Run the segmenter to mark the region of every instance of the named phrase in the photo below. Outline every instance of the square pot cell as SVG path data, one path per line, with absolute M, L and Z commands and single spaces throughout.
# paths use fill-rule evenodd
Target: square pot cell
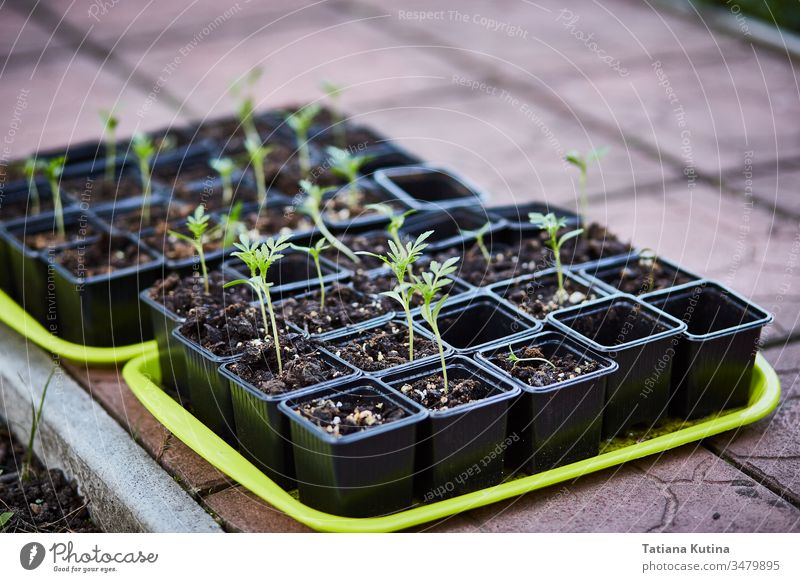
M 601 286 L 611 293 L 622 292 L 637 296 L 650 292 L 675 286 L 698 280 L 699 277 L 669 261 L 658 257 L 651 263 L 641 257 L 640 253 L 634 253 L 629 255 L 602 260 L 593 265 L 583 268 L 579 272 L 582 277 Z
M 565 209 L 561 207 L 551 205 L 545 202 L 529 202 L 531 203 L 515 204 L 503 206 L 489 207 L 487 211 L 490 217 L 495 220 L 505 220 L 510 228 L 518 232 L 537 231 L 541 229 L 531 223 L 529 217 L 529 213 L 537 213 L 544 214 L 553 213 L 557 216 L 565 219 L 570 229 L 579 228 L 582 222 L 580 215 L 573 211 Z
M 9 227 L 15 224 L 22 223 L 29 219 L 52 212 L 54 203 L 50 191 L 49 184 L 43 180 L 36 181 L 39 198 L 39 213 L 34 213 L 34 203 L 26 180 L 10 184 L 0 191 L 0 224 Z M 65 211 L 75 206 L 76 202 L 72 196 L 62 191 L 61 197 L 62 206 Z
M 679 335 L 687 328 L 684 323 L 631 296 L 624 295 L 608 297 L 549 314 L 546 320 L 568 335 L 588 344 L 594 350 L 618 363 L 619 368 L 608 380 L 603 429 L 604 438 L 612 438 L 633 427 L 650 428 L 666 414 L 670 395 L 671 372 L 675 345 Z
M 496 342 L 505 341 L 527 332 L 540 329 L 542 324 L 534 319 L 527 317 L 499 299 L 486 295 L 476 295 L 450 302 L 440 311 L 437 322 L 443 341 L 458 353 L 471 353 Z M 415 325 L 429 333 L 433 333 L 430 327 L 420 315 L 416 315 L 414 319 Z
M 354 184 L 347 184 L 323 199 L 322 212 L 323 220 L 331 231 L 336 232 L 358 233 L 372 229 L 383 230 L 390 220 L 388 216 L 366 207 L 372 204 L 383 204 L 392 208 L 397 216 L 409 210 L 408 205 L 391 194 L 380 188 L 371 180 L 365 177 L 359 177 Z M 353 185 L 356 189 L 359 198 L 355 204 L 348 204 L 349 198 L 352 194 Z
M 379 145 L 369 146 L 364 153 L 370 158 L 361 166 L 361 174 L 365 176 L 370 176 L 379 170 L 399 166 L 407 166 L 418 165 L 422 163 L 421 159 L 402 148 L 392 143 L 382 143 Z
M 430 383 L 439 381 L 443 375 L 440 361 L 412 365 L 381 378 L 391 387 L 428 409 L 428 417 L 421 422 L 418 434 L 415 475 L 417 496 L 424 502 L 436 501 L 493 486 L 502 481 L 505 453 L 512 441 L 507 439 L 507 417 L 510 404 L 520 393 L 520 389 L 509 381 L 500 377 L 474 361 L 463 356 L 446 357 L 449 391 L 456 396 L 460 386 L 468 386 L 472 391 L 462 393 L 473 400 L 444 408 L 431 407 L 428 396 L 439 402 L 439 392 L 431 395 Z
M 516 435 L 506 455 L 507 466 L 511 472 L 523 471 L 536 473 L 598 455 L 601 437 L 607 378 L 616 372 L 618 365 L 559 332 L 548 331 L 501 346 L 483 349 L 476 355 L 479 361 L 520 387 L 522 394 L 513 404 L 509 416 L 509 435 Z M 520 358 L 528 357 L 543 358 L 554 366 L 536 360 L 513 362 L 508 358 L 511 353 Z
M 428 165 L 387 168 L 375 172 L 375 180 L 380 186 L 406 202 L 412 208 L 423 210 L 441 210 L 464 206 L 479 206 L 488 198 L 485 194 L 453 171 Z
M 411 507 L 413 500 L 414 462 L 418 425 L 428 414 L 423 408 L 377 380 L 361 377 L 339 386 L 326 388 L 281 402 L 278 409 L 289 420 L 300 502 L 321 511 L 349 517 L 369 517 L 388 514 Z M 357 414 L 360 419 L 358 428 L 350 429 L 345 428 Z M 380 420 L 369 425 L 369 418 L 380 414 Z M 299 413 L 303 408 L 311 418 Z
M 485 211 L 479 207 L 473 208 L 456 208 L 446 211 L 421 212 L 408 217 L 400 231 L 401 236 L 408 240 L 414 240 L 422 234 L 428 231 L 433 231 L 426 241 L 429 252 L 446 247 L 460 246 L 461 250 L 471 246 L 475 240 L 474 233 L 491 221 Z M 491 243 L 495 234 L 506 225 L 502 221 L 491 224 L 484 237 L 487 244 Z
M 773 320 L 773 316 L 720 284 L 708 279 L 644 295 L 643 300 L 687 324 L 687 329 L 680 337 L 673 362 L 671 412 L 682 418 L 699 418 L 722 410 L 744 406 L 748 403 L 753 366 L 762 329 Z

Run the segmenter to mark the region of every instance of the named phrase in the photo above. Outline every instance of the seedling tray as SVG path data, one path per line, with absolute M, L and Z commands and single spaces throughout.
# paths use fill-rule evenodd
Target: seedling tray
M 674 421 L 656 429 L 654 437 L 640 442 L 636 439 L 617 439 L 606 444 L 601 454 L 595 457 L 537 474 L 517 478 L 489 488 L 384 516 L 367 518 L 349 518 L 321 512 L 301 503 L 292 492 L 285 491 L 204 425 L 159 387 L 158 354 L 154 351 L 130 360 L 123 370 L 123 377 L 140 402 L 171 432 L 216 468 L 278 509 L 315 530 L 337 532 L 387 532 L 400 530 L 432 521 L 586 475 L 600 470 L 664 451 L 757 421 L 774 409 L 779 401 L 780 385 L 777 375 L 761 355 L 757 356 L 750 388 L 750 401 L 745 407 L 695 421 Z

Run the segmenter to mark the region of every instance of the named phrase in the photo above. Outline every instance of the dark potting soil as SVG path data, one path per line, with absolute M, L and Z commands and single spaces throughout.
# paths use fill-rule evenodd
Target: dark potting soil
M 206 161 L 192 161 L 184 160 L 173 166 L 164 166 L 153 171 L 153 178 L 167 185 L 177 191 L 184 190 L 191 184 L 209 182 L 213 181 L 217 177 L 217 173 L 208 165 Z
M 225 155 L 244 153 L 245 132 L 238 119 L 227 119 L 225 120 L 213 120 L 203 124 L 197 131 L 194 139 L 212 139 L 225 148 Z M 269 120 L 262 117 L 255 117 L 254 122 L 261 138 L 270 145 L 278 145 L 279 136 L 274 133 L 276 126 Z
M 313 222 L 306 216 L 296 211 L 290 206 L 283 207 L 279 206 L 267 206 L 258 211 L 246 212 L 239 218 L 249 232 L 250 238 L 254 240 L 277 235 L 290 235 L 294 232 L 310 231 L 314 227 Z
M 526 260 L 523 254 L 518 252 L 516 248 L 504 245 L 493 245 L 490 251 L 490 262 L 487 262 L 478 245 L 474 243 L 464 254 L 458 264 L 459 268 L 458 275 L 465 280 L 476 286 L 483 286 L 500 281 L 516 277 L 522 274 L 533 273 L 545 267 L 545 263 L 539 263 L 535 260 Z M 435 259 L 441 263 L 454 256 L 458 256 L 459 251 L 452 249 L 437 254 Z M 544 258 L 545 254 L 541 254 L 539 258 Z
M 196 250 L 190 242 L 171 235 L 169 231 L 174 231 L 189 237 L 194 237 L 185 224 L 178 225 L 165 222 L 160 222 L 151 233 L 142 237 L 143 242 L 153 249 L 164 255 L 165 259 L 177 261 L 191 258 L 196 255 Z M 222 248 L 223 239 L 217 235 L 216 237 L 208 237 L 204 245 L 204 251 L 206 255 Z
M 110 236 L 104 233 L 98 240 L 90 244 L 64 250 L 58 253 L 56 260 L 76 277 L 85 278 L 109 273 L 137 265 L 145 264 L 154 260 L 151 256 L 143 252 L 135 242 L 121 236 Z
M 291 298 L 282 303 L 279 309 L 285 321 L 292 324 L 301 329 L 313 334 L 320 334 L 339 329 L 385 315 L 387 310 L 377 298 L 360 294 L 350 287 L 338 284 L 334 284 L 327 290 L 324 311 L 320 309 L 321 290 L 315 290 L 305 297 Z
M 448 389 L 445 393 L 443 376 L 439 373 L 400 386 L 400 390 L 403 394 L 429 409 L 442 411 L 461 405 L 481 400 L 491 395 L 492 387 L 478 380 L 472 379 L 448 379 Z
M 621 267 L 613 273 L 602 277 L 604 281 L 623 292 L 638 295 L 686 283 L 692 280 L 689 276 L 656 262 L 652 269 L 639 264 L 635 258 L 630 263 Z M 652 271 L 652 285 L 650 277 Z
M 357 148 L 375 144 L 379 139 L 377 135 L 367 127 L 354 124 L 345 117 L 343 122 L 339 123 L 339 117 L 330 108 L 322 107 L 313 122 L 315 134 L 312 130 L 312 141 L 317 145 L 323 147 L 331 145 L 345 149 L 349 147 Z M 344 143 L 339 142 L 339 128 L 344 128 Z M 301 106 L 290 107 L 290 112 L 297 111 Z
M 4 425 L 0 429 L 0 516 L 7 513 L 13 514 L 0 528 L 1 533 L 42 533 L 97 532 L 101 531 L 92 521 L 87 507 L 88 503 L 80 497 L 75 486 L 69 482 L 60 470 L 52 469 L 47 472 L 35 458 L 30 478 L 23 483 L 19 479 L 18 469 L 21 469 L 24 458 L 24 447 L 13 439 Z
M 299 192 L 299 181 L 305 178 L 321 187 L 338 186 L 344 184 L 343 180 L 334 175 L 328 166 L 315 164 L 312 155 L 312 165 L 309 176 L 304 176 L 300 169 L 299 153 L 295 145 L 275 144 L 264 162 L 265 181 L 268 188 L 273 188 L 292 197 Z M 253 175 L 252 169 L 247 170 Z
M 28 216 L 30 217 L 38 215 L 34 211 L 32 200 L 26 197 L 10 200 L 10 195 L 4 195 L 0 194 L 0 219 L 5 220 L 10 220 Z M 48 191 L 44 193 L 40 187 L 40 206 L 39 213 L 44 213 L 53 210 L 53 201 Z
M 203 307 L 211 309 L 219 309 L 234 303 L 245 303 L 251 300 L 251 295 L 245 286 L 237 286 L 225 289 L 223 287 L 225 280 L 221 272 L 213 270 L 209 275 L 209 293 L 205 292 L 202 278 L 198 272 L 181 278 L 174 272 L 156 283 L 149 291 L 149 296 L 154 300 L 165 306 L 169 311 L 180 317 L 186 317 L 192 309 Z
M 121 176 L 116 180 L 109 182 L 102 176 L 64 180 L 61 185 L 62 189 L 78 200 L 90 204 L 111 201 L 121 201 L 142 195 L 142 185 L 139 179 L 128 176 Z
M 94 234 L 94 228 L 92 224 L 87 221 L 79 221 L 65 224 L 65 237 L 62 237 L 54 230 L 25 235 L 24 243 L 29 249 L 40 250 L 82 240 Z
M 119 211 L 115 212 L 111 220 L 114 227 L 125 231 L 138 233 L 142 230 L 153 227 L 158 227 L 160 223 L 177 221 L 187 217 L 195 210 L 190 205 L 171 201 L 168 205 L 156 204 L 151 204 L 150 211 L 150 219 L 149 223 L 143 222 L 142 209 L 141 205 L 129 210 Z
M 176 199 L 186 203 L 195 208 L 202 204 L 208 212 L 218 210 L 226 213 L 231 211 L 234 205 L 239 202 L 244 204 L 258 202 L 258 191 L 243 181 L 232 181 L 233 197 L 231 201 L 224 201 L 224 190 L 221 181 L 213 181 L 201 184 L 197 187 L 176 187 L 173 192 Z
M 218 357 L 227 357 L 241 353 L 250 341 L 266 337 L 259 308 L 243 303 L 233 303 L 222 309 L 205 307 L 197 307 L 190 312 L 180 329 L 183 336 L 198 344 Z M 283 327 L 282 322 L 278 320 L 279 330 Z
M 377 211 L 366 207 L 371 204 L 383 203 L 398 211 L 402 208 L 399 203 L 388 201 L 376 193 L 367 189 L 357 188 L 354 193 L 350 188 L 345 188 L 334 196 L 325 201 L 323 215 L 330 222 L 342 222 L 359 218 L 364 218 L 377 215 Z
M 544 277 L 538 282 L 522 282 L 512 286 L 502 293 L 502 296 L 523 311 L 538 319 L 544 319 L 549 313 L 558 309 L 574 306 L 597 298 L 598 295 L 585 286 L 571 279 L 564 278 L 564 287 L 567 294 L 560 303 L 557 296 L 558 288 L 556 276 Z
M 539 358 L 549 361 L 552 366 L 542 361 L 520 361 L 514 362 L 509 359 L 510 352 L 501 352 L 491 357 L 490 361 L 516 378 L 533 387 L 543 387 L 569 380 L 591 373 L 599 369 L 599 364 L 592 360 L 578 358 L 572 354 L 561 356 L 555 355 L 549 358 L 538 348 L 530 346 L 516 350 L 515 354 L 519 359 L 530 358 Z
M 391 368 L 409 362 L 408 333 L 408 327 L 389 323 L 381 327 L 371 329 L 337 343 L 332 350 L 337 356 L 363 371 L 375 372 Z M 414 338 L 414 355 L 415 361 L 439 352 L 434 342 L 415 333 Z
M 403 307 L 394 300 L 378 294 L 388 291 L 393 290 L 398 284 L 397 280 L 392 273 L 384 273 L 368 275 L 363 272 L 357 272 L 353 275 L 352 282 L 355 289 L 363 293 L 379 296 L 379 298 L 387 311 L 395 310 L 401 312 Z M 418 294 L 414 294 L 411 301 L 412 307 L 417 307 L 423 304 L 422 297 Z M 451 283 L 445 290 L 454 297 L 454 285 Z M 437 294 L 434 299 L 435 302 L 441 294 Z
M 381 233 L 379 234 L 372 233 L 363 235 L 345 235 L 338 237 L 340 241 L 352 251 L 356 253 L 362 251 L 364 251 L 385 256 L 389 250 L 388 241 L 389 235 Z M 370 270 L 378 267 L 385 266 L 383 262 L 376 258 L 371 256 L 359 255 L 360 263 L 355 263 L 342 253 L 334 248 L 330 248 L 322 253 L 322 255 L 346 268 L 356 272 L 361 271 Z
M 584 234 L 567 242 L 562 248 L 561 256 L 563 264 L 572 265 L 628 253 L 632 250 L 630 244 L 621 241 L 604 227 L 596 223 L 590 223 Z M 547 239 L 546 233 L 543 238 Z
M 357 394 L 344 394 L 339 396 L 335 400 L 327 399 L 317 399 L 299 405 L 295 412 L 310 420 L 328 433 L 339 437 L 359 432 L 407 417 L 406 411 L 386 399 L 378 399 L 373 396 L 365 396 Z
M 319 345 L 296 334 L 280 338 L 283 370 L 279 373 L 274 341 L 271 336 L 262 341 L 253 341 L 248 343 L 242 356 L 238 361 L 230 366 L 231 370 L 243 379 L 268 395 L 279 395 L 341 377 L 349 374 L 348 368 L 341 365 L 337 366 L 322 359 L 318 355 Z

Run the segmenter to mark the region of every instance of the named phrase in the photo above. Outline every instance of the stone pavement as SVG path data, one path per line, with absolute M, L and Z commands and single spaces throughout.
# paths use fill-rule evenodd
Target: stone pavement
M 800 172 L 800 91 L 792 59 L 785 53 L 751 44 L 747 36 L 714 31 L 697 13 L 690 16 L 632 0 L 564 1 L 324 0 L 316 3 L 189 0 L 131 3 L 89 0 L 39 2 L 33 13 L 21 0 L 13 0 L 0 7 L 0 75 L 2 154 L 4 161 L 43 148 L 97 137 L 101 129 L 97 109 L 118 104 L 124 133 L 232 111 L 228 86 L 256 64 L 266 70 L 257 91 L 260 108 L 317 98 L 321 78 L 347 85 L 342 104 L 361 121 L 371 124 L 432 161 L 450 165 L 490 191 L 496 203 L 541 199 L 575 206 L 577 174 L 562 161 L 566 151 L 608 145 L 611 152 L 590 170 L 591 216 L 632 241 L 725 282 L 777 314 L 767 336 L 766 358 L 780 371 L 784 394 L 778 411 L 752 427 L 420 528 L 439 531 L 780 531 L 800 529 L 800 401 L 796 387 L 800 364 L 797 323 L 800 308 L 800 199 L 792 187 Z M 115 372 L 74 368 L 70 370 L 140 443 L 231 531 L 296 531 L 304 528 L 230 482 L 163 429 L 138 403 Z

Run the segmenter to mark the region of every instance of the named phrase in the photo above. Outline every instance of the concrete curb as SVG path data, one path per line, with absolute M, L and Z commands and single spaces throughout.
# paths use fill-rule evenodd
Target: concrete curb
M 109 532 L 221 532 L 221 528 L 105 411 L 70 377 L 64 372 L 55 375 L 49 387 L 34 450 L 45 465 L 63 470 L 68 477 L 77 481 L 83 494 L 91 500 L 91 513 L 100 527 Z M 39 402 L 44 385 L 53 365 L 53 358 L 0 323 L 0 414 L 7 420 L 15 437 L 23 442 L 27 442 L 31 421 L 31 402 Z

